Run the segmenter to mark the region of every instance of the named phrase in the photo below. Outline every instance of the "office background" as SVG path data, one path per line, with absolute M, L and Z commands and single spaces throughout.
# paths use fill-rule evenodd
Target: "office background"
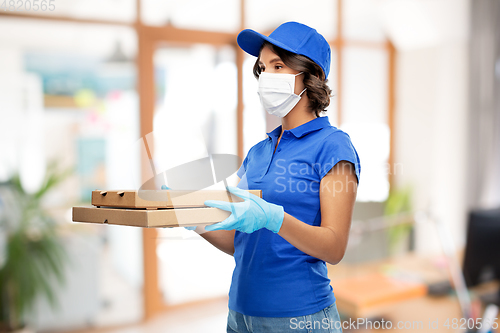
M 234 260 L 213 248 L 199 237 L 182 229 L 142 229 L 129 227 L 84 225 L 71 222 L 71 207 L 90 203 L 90 192 L 96 189 L 136 189 L 154 174 L 213 153 L 235 154 L 243 158 L 250 147 L 266 137 L 266 132 L 279 125 L 279 119 L 266 114 L 260 106 L 252 73 L 253 59 L 237 47 L 236 34 L 246 27 L 268 34 L 282 22 L 293 20 L 313 26 L 328 39 L 333 53 L 329 84 L 334 94 L 326 115 L 332 124 L 348 132 L 360 156 L 363 171 L 353 218 L 354 235 L 344 261 L 348 267 L 410 253 L 432 258 L 436 267 L 443 260 L 442 241 L 433 223 L 412 223 L 410 227 L 368 233 L 363 226 L 367 221 L 394 213 L 427 212 L 445 225 L 460 264 L 466 246 L 469 215 L 472 210 L 494 209 L 500 205 L 500 113 L 498 93 L 500 74 L 498 19 L 500 15 L 500 5 L 494 0 L 320 0 L 314 1 L 236 0 L 140 0 L 70 1 L 52 1 L 53 7 L 36 10 L 24 1 L 21 12 L 6 6 L 0 12 L 0 181 L 6 184 L 17 174 L 26 193 L 34 193 L 42 186 L 49 166 L 56 162 L 57 170 L 71 170 L 70 174 L 45 196 L 42 204 L 57 223 L 58 233 L 71 260 L 64 268 L 65 285 L 54 282 L 61 307 L 53 310 L 44 299 L 39 299 L 27 321 L 35 331 L 47 332 L 138 327 L 167 316 L 171 331 L 197 331 L 188 324 L 223 330 L 227 296 Z M 386 203 L 399 197 L 409 198 L 402 209 L 389 212 Z M 0 231 L 0 258 L 6 256 L 7 231 Z M 207 316 L 197 322 L 188 315 L 191 308 Z M 4 197 L 0 212 L 8 217 L 9 201 Z M 168 316 L 185 310 L 177 319 Z M 235 185 L 235 175 L 226 180 Z M 210 188 L 223 189 L 222 182 Z

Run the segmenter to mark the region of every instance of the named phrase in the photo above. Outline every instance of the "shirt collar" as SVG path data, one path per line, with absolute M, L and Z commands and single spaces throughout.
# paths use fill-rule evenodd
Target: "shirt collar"
M 329 120 L 327 116 L 318 117 L 303 124 L 289 130 L 296 138 L 300 138 L 310 133 L 321 129 L 330 126 Z M 277 137 L 281 134 L 282 128 L 282 124 L 270 132 L 267 133 L 268 136 L 273 137 Z

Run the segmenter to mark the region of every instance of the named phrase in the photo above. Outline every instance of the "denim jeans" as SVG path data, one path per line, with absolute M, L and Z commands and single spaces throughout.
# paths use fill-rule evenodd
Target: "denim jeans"
M 227 333 L 282 333 L 286 332 L 293 333 L 342 333 L 340 317 L 335 302 L 333 304 L 313 314 L 304 316 L 292 317 L 264 317 L 248 316 L 229 309 L 227 327 Z

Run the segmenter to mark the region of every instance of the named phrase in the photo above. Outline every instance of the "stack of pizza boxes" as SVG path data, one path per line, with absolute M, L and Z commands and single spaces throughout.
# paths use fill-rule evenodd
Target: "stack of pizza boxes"
M 170 227 L 206 225 L 223 221 L 232 213 L 216 208 L 204 206 L 205 200 L 217 200 L 231 202 L 243 202 L 241 198 L 224 190 L 208 190 L 190 191 L 168 190 L 126 190 L 112 191 L 94 190 L 92 194 L 92 207 L 73 207 L 73 222 L 80 222 L 132 226 L 149 228 L 162 227 Z M 261 190 L 248 190 L 252 194 L 262 197 Z

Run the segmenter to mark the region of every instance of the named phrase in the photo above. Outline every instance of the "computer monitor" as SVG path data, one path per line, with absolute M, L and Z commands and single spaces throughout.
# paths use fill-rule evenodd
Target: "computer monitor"
M 500 280 L 500 208 L 495 209 L 475 210 L 469 212 L 468 220 L 467 237 L 464 259 L 463 270 L 464 275 L 467 286 L 470 287 L 495 279 Z M 494 298 L 488 301 L 498 304 L 500 303 L 500 290 L 499 293 L 494 295 Z

